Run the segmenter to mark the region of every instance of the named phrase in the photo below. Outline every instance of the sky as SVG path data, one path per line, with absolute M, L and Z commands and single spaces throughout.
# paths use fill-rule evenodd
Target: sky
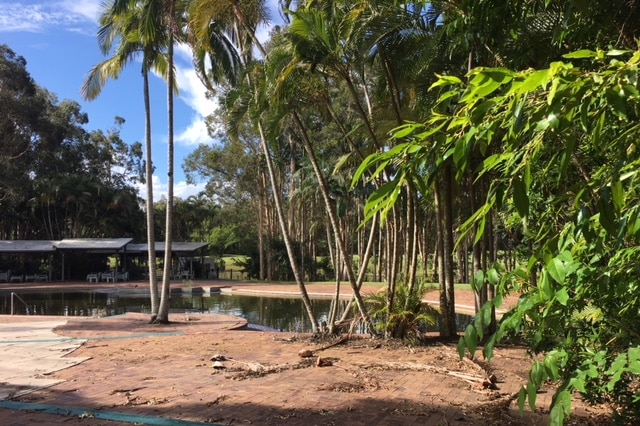
M 0 44 L 6 44 L 18 55 L 24 57 L 27 62 L 27 69 L 36 83 L 57 95 L 60 101 L 67 99 L 78 102 L 89 117 L 89 122 L 85 127 L 88 131 L 99 129 L 106 131 L 114 128 L 116 115 L 127 120 L 120 130 L 121 137 L 126 143 L 140 142 L 144 144 L 144 110 L 141 66 L 139 62 L 132 63 L 123 71 L 118 79 L 108 81 L 99 97 L 92 101 L 83 101 L 80 91 L 83 81 L 92 67 L 106 59 L 99 50 L 96 36 L 102 0 L 0 0 Z M 175 100 L 175 158 L 174 195 L 183 199 L 196 194 L 206 185 L 202 181 L 194 185 L 187 185 L 182 168 L 183 159 L 201 144 L 210 145 L 216 143 L 207 134 L 204 118 L 215 109 L 214 101 L 206 98 L 206 91 L 193 69 L 189 50 L 184 47 L 177 47 L 176 54 L 177 83 L 181 93 Z M 156 168 L 153 178 L 154 186 L 154 200 L 159 200 L 167 191 L 167 121 L 166 106 L 167 92 L 166 85 L 157 75 L 150 78 L 152 111 L 152 120 L 153 161 Z M 268 0 L 273 21 L 279 19 L 275 6 L 278 0 Z M 264 40 L 270 28 L 259 28 L 259 38 Z M 139 194 L 146 199 L 146 191 L 141 186 Z

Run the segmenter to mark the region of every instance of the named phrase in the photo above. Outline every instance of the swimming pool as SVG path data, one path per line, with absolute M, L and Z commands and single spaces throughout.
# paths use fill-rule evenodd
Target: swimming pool
M 270 297 L 217 294 L 207 295 L 194 295 L 172 294 L 170 301 L 170 312 L 188 312 L 232 315 L 244 318 L 251 324 L 273 330 L 293 332 L 310 332 L 312 328 L 302 301 L 298 298 Z M 124 292 L 104 291 L 42 292 L 22 292 L 13 297 L 13 313 L 17 315 L 41 315 L 86 316 L 90 317 L 119 315 L 129 312 L 151 312 L 148 292 Z M 326 321 L 330 313 L 331 301 L 326 299 L 312 299 L 313 308 L 319 321 Z M 11 315 L 12 296 L 10 292 L 0 292 L 0 314 Z M 459 314 L 457 318 L 458 328 L 461 332 L 471 321 L 471 316 Z M 429 331 L 438 331 L 436 326 Z

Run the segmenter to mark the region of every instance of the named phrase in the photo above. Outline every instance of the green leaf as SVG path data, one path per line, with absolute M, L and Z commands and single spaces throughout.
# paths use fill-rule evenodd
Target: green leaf
M 393 130 L 392 137 L 398 139 L 404 138 L 414 133 L 416 129 L 423 127 L 423 125 L 418 123 L 410 123 L 398 127 Z
M 461 178 L 465 171 L 466 170 L 469 158 L 469 153 L 474 142 L 468 140 L 465 138 L 460 138 L 455 144 L 453 157 L 455 165 L 459 175 L 458 178 Z M 476 128 L 473 128 L 468 131 L 467 136 L 472 137 L 475 132 Z
M 463 359 L 465 355 L 466 351 L 465 339 L 462 335 L 459 339 L 457 346 L 457 348 L 460 359 Z
M 469 324 L 465 330 L 464 337 L 465 342 L 466 346 L 471 354 L 475 354 L 477 347 L 477 332 L 475 327 L 473 324 Z
M 571 394 L 567 390 L 563 390 L 556 394 L 555 396 L 552 408 L 550 414 L 550 426 L 563 426 L 565 417 L 570 415 L 571 411 Z
M 518 177 L 513 177 L 513 196 L 514 204 L 519 215 L 524 218 L 528 216 L 529 210 L 529 200 L 526 186 L 523 180 Z
M 625 101 L 620 95 L 618 91 L 612 90 L 607 90 L 605 95 L 606 97 L 608 106 L 613 109 L 613 113 L 622 119 L 627 120 L 627 110 Z
M 458 77 L 446 75 L 442 75 L 436 74 L 436 77 L 439 79 L 434 83 L 433 83 L 429 89 L 430 90 L 437 87 L 440 87 L 452 85 L 461 85 L 463 81 L 458 78 Z
M 570 379 L 569 384 L 570 387 L 572 387 L 581 392 L 584 393 L 586 392 L 584 378 L 580 376 L 579 377 L 575 377 Z
M 621 211 L 624 207 L 625 202 L 624 195 L 624 191 L 622 183 L 620 180 L 617 180 L 611 184 L 611 192 L 613 204 L 616 208 L 616 211 Z
M 563 55 L 563 58 L 570 59 L 581 59 L 594 58 L 597 56 L 595 51 L 584 49 L 576 51 Z
M 628 371 L 633 374 L 638 375 L 640 375 L 640 361 L 636 361 L 634 362 L 629 364 Z
M 537 388 L 536 388 L 530 384 L 528 384 L 527 389 L 527 394 L 529 406 L 531 410 L 535 412 L 535 408 L 537 399 Z
M 556 356 L 552 355 L 548 355 L 544 360 L 544 365 L 547 373 L 549 377 L 553 380 L 557 380 L 559 376 L 558 367 L 558 360 Z
M 490 336 L 483 348 L 483 356 L 488 360 L 492 359 L 493 358 L 494 350 L 495 345 L 497 341 L 497 337 L 495 333 L 494 335 Z
M 625 55 L 633 52 L 629 50 L 615 49 L 613 49 L 606 52 L 607 57 L 608 56 L 618 56 Z
M 566 288 L 564 287 L 563 287 L 556 292 L 555 296 L 559 303 L 563 306 L 567 306 L 567 303 L 569 299 L 569 296 Z
M 537 390 L 542 384 L 547 377 L 546 372 L 544 368 L 544 364 L 538 361 L 534 361 L 531 368 L 529 375 L 529 383 L 533 385 Z
M 548 94 L 547 101 L 548 105 L 552 105 L 553 101 L 555 98 L 560 82 L 559 78 L 554 78 L 551 83 L 551 87 Z M 553 120 L 557 120 L 557 118 L 554 113 L 550 113 L 553 114 Z M 550 121 L 548 117 L 547 119 L 550 123 L 551 125 L 551 119 Z
M 511 71 L 503 69 L 488 69 L 479 71 L 472 79 L 465 93 L 460 100 L 460 103 L 472 103 L 478 100 L 489 96 L 502 85 L 512 80 L 513 74 Z
M 553 298 L 554 290 L 550 280 L 550 275 L 548 270 L 542 270 L 540 282 L 538 287 L 542 296 L 544 300 L 550 300 Z
M 475 292 L 479 292 L 482 288 L 484 285 L 484 273 L 482 270 L 478 270 L 475 274 L 471 284 L 472 288 Z
M 601 190 L 601 195 L 597 202 L 597 207 L 599 211 L 599 222 L 602 226 L 608 233 L 613 235 L 617 234 L 617 226 L 614 206 L 611 200 L 611 192 L 610 188 L 606 187 Z
M 521 387 L 521 388 L 518 395 L 518 404 L 521 414 L 524 410 L 526 401 L 527 401 L 527 390 L 525 387 Z
M 500 280 L 498 272 L 495 268 L 490 268 L 487 272 L 487 279 L 491 284 L 496 285 L 498 284 Z
M 503 301 L 503 297 L 501 293 L 497 293 L 499 294 L 496 294 L 493 300 L 493 303 L 496 308 L 500 308 L 502 305 Z
M 549 80 L 549 69 L 544 69 L 533 72 L 527 76 L 527 78 L 520 84 L 517 87 L 518 92 L 532 92 L 536 90 L 542 86 L 546 86 Z
M 502 153 L 500 154 L 495 154 L 488 157 L 483 161 L 482 169 L 489 171 L 497 168 L 502 166 L 502 165 L 513 157 L 513 153 Z
M 566 276 L 567 272 L 566 263 L 556 257 L 547 262 L 546 267 L 549 273 L 554 280 L 560 284 L 564 283 Z

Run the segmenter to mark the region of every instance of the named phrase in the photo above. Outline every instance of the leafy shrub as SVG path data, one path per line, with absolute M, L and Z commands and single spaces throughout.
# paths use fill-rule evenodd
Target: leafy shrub
M 421 301 L 425 291 L 425 284 L 419 283 L 411 292 L 407 284 L 399 284 L 394 295 L 394 302 L 390 313 L 388 307 L 388 288 L 366 297 L 365 304 L 378 331 L 389 337 L 407 340 L 413 343 L 418 343 L 422 341 L 426 326 L 436 324 L 438 312 L 433 307 Z

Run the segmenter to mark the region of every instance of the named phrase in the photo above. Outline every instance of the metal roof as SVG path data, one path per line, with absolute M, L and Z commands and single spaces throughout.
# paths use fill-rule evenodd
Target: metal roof
M 208 243 L 200 242 L 172 242 L 172 253 L 192 253 L 208 245 Z M 127 247 L 127 253 L 139 253 L 148 252 L 148 243 L 142 244 L 129 244 Z M 155 242 L 155 248 L 156 252 L 165 252 L 165 242 Z
M 51 252 L 55 251 L 55 245 L 58 241 L 48 240 L 0 240 L 0 252 L 26 253 L 31 252 Z
M 65 239 L 57 241 L 49 240 L 0 240 L 0 253 L 52 252 L 57 249 L 62 250 L 78 250 L 96 253 L 113 253 L 117 252 L 138 253 L 143 253 L 148 251 L 148 244 L 130 244 L 133 238 L 79 238 L 77 239 Z M 172 242 L 172 253 L 193 253 L 200 249 L 207 246 L 209 243 L 201 242 Z M 156 252 L 165 252 L 165 242 L 155 242 Z
M 75 239 L 64 239 L 55 243 L 56 248 L 69 250 L 106 251 L 118 251 L 122 249 L 134 239 L 131 238 L 79 238 Z

